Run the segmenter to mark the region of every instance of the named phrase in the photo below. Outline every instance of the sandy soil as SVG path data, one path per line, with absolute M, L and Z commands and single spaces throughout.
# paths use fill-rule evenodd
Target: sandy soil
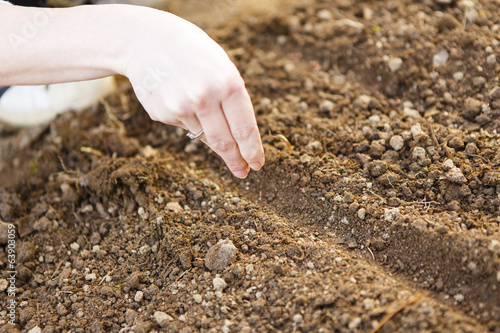
M 186 139 L 183 131 L 150 121 L 127 86 L 86 112 L 64 114 L 48 126 L 27 130 L 0 128 L 0 218 L 17 226 L 17 328 L 6 324 L 7 297 L 0 298 L 0 332 L 26 332 L 38 328 L 45 332 L 342 332 L 500 332 L 500 74 L 500 1 L 376 1 L 324 0 L 277 10 L 243 11 L 231 1 L 222 1 L 223 19 L 196 21 L 196 12 L 169 4 L 204 27 L 226 49 L 242 72 L 253 100 L 266 151 L 267 166 L 242 181 L 232 177 L 219 158 L 200 143 Z M 6 251 L 0 248 L 0 269 L 7 271 Z M 0 224 L 0 243 L 6 244 L 7 224 Z

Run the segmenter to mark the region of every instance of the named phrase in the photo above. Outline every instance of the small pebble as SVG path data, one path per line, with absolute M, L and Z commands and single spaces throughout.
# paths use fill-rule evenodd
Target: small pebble
M 362 321 L 363 320 L 359 317 L 355 317 L 352 321 L 349 322 L 348 327 L 348 328 L 352 330 L 358 328 L 360 325 Z
M 460 303 L 464 301 L 465 299 L 464 295 L 460 294 L 458 294 L 454 296 L 454 299 L 458 302 Z
M 313 154 L 317 154 L 323 151 L 323 146 L 321 142 L 314 140 L 310 142 L 309 142 L 305 149 L 306 149 L 307 152 Z
M 363 94 L 356 98 L 353 104 L 359 108 L 364 109 L 368 109 L 368 107 L 372 99 L 369 95 Z
M 376 161 L 370 162 L 368 165 L 368 169 L 371 175 L 375 177 L 377 177 L 383 174 L 387 171 L 387 164 L 385 161 L 377 160 Z
M 85 280 L 90 281 L 92 281 L 96 279 L 96 274 L 94 273 L 89 273 L 91 274 L 86 274 L 85 276 Z
M 424 148 L 420 147 L 415 147 L 412 154 L 413 158 L 417 160 L 418 161 L 422 161 L 424 160 L 426 156 L 426 152 Z
M 142 218 L 146 218 L 144 217 L 146 213 L 144 208 L 143 207 L 139 207 L 137 212 L 139 216 L 141 216 Z
M 332 19 L 333 17 L 332 12 L 330 10 L 326 9 L 323 9 L 318 12 L 317 16 L 320 20 L 327 21 Z
M 368 118 L 368 122 L 369 124 L 373 124 L 375 125 L 379 124 L 381 120 L 380 116 L 376 115 L 373 115 Z
M 189 143 L 185 146 L 184 151 L 189 154 L 193 153 L 197 151 L 198 147 L 196 142 L 192 142 L 190 143 Z M 162 201 L 164 200 L 159 200 Z M 158 203 L 160 203 L 159 201 Z
M 283 68 L 285 71 L 285 72 L 289 73 L 293 73 L 295 71 L 296 67 L 294 63 L 290 61 L 291 62 L 285 62 L 283 66 Z
M 137 302 L 141 302 L 143 300 L 144 294 L 142 291 L 137 291 L 134 297 L 134 300 Z
M 303 320 L 303 316 L 300 314 L 296 314 L 292 317 L 292 321 L 296 323 L 301 323 Z
M 9 283 L 8 282 L 6 279 L 0 279 L 0 292 L 2 292 L 6 290 L 8 286 Z
M 449 92 L 445 92 L 443 95 L 443 97 L 445 101 L 450 103 L 453 102 L 453 95 Z
M 44 216 L 40 219 L 36 221 L 33 225 L 33 229 L 39 231 L 46 231 L 50 229 L 50 227 L 54 225 L 48 218 Z
M 453 75 L 453 79 L 458 82 L 459 81 L 461 81 L 464 77 L 464 73 L 462 72 L 455 72 Z
M 496 55 L 494 54 L 490 54 L 487 58 L 486 60 L 488 64 L 492 65 L 496 63 Z
M 79 250 L 80 249 L 80 245 L 78 243 L 74 242 L 75 243 L 71 243 L 70 246 L 71 250 L 73 250 L 75 252 Z
M 253 264 L 248 264 L 245 268 L 245 269 L 247 275 L 252 275 L 250 274 L 254 271 L 254 267 Z
M 404 146 L 404 141 L 403 137 L 399 135 L 394 135 L 396 136 L 391 137 L 390 142 L 391 147 L 395 150 L 397 151 L 401 150 Z
M 487 80 L 483 77 L 481 76 L 477 76 L 475 77 L 474 77 L 472 82 L 473 86 L 477 87 L 481 87 L 485 85 L 486 81 Z
M 455 167 L 453 160 L 449 159 L 446 160 L 442 163 L 444 164 L 442 164 L 445 171 L 449 171 L 451 169 Z
M 365 208 L 362 208 L 358 210 L 357 215 L 359 219 L 364 220 L 366 216 L 366 212 Z
M 467 268 L 472 271 L 476 271 L 477 269 L 477 264 L 474 262 L 470 262 L 467 264 Z
M 60 188 L 62 192 L 62 196 L 63 200 L 71 202 L 76 202 L 78 199 L 78 195 L 74 189 L 68 184 L 66 183 L 62 183 L 64 184 L 61 184 Z
M 388 208 L 384 209 L 384 220 L 387 222 L 392 222 L 400 212 L 399 208 L 387 209 Z
M 147 244 L 143 245 L 140 249 L 139 247 L 138 253 L 141 255 L 144 255 L 145 254 L 151 250 L 151 247 Z
M 69 312 L 67 308 L 61 303 L 59 303 L 56 308 L 57 313 L 61 316 L 66 316 Z
M 325 112 L 332 112 L 334 108 L 334 103 L 332 101 L 328 100 L 324 100 L 320 105 L 320 111 Z
M 208 251 L 205 257 L 205 266 L 210 270 L 222 270 L 228 266 L 234 261 L 236 252 L 236 248 L 231 240 L 220 240 L 217 244 L 213 245 Z
M 193 297 L 194 301 L 199 304 L 201 303 L 203 299 L 201 295 L 199 294 L 194 294 Z
M 38 326 L 33 327 L 30 331 L 29 329 L 28 333 L 41 333 L 42 331 L 40 327 Z
M 452 15 L 448 13 L 443 13 L 441 17 L 438 21 L 438 27 L 439 31 L 452 30 L 460 25 L 460 22 Z
M 439 67 L 445 65 L 448 60 L 449 55 L 447 50 L 442 50 L 433 56 L 433 64 L 435 67 Z
M 471 142 L 466 145 L 465 150 L 466 154 L 470 155 L 474 155 L 478 154 L 479 150 L 476 144 L 472 142 Z
M 500 87 L 498 86 L 496 87 L 494 87 L 489 93 L 491 99 L 496 100 L 500 100 Z
M 96 245 L 100 243 L 102 239 L 102 238 L 99 232 L 93 232 L 89 240 L 92 245 Z
M 389 68 L 393 73 L 397 71 L 401 68 L 403 61 L 401 58 L 390 58 L 388 62 L 388 63 Z
M 158 311 L 156 311 L 153 316 L 155 320 L 158 324 L 159 326 L 164 328 L 167 327 L 170 322 L 174 320 L 174 318 L 164 312 Z
M 472 120 L 478 115 L 479 115 L 482 109 L 483 102 L 474 98 L 467 98 L 465 101 L 465 109 L 463 114 L 464 118 L 471 120 Z
M 265 97 L 260 101 L 260 106 L 261 106 L 267 109 L 268 108 L 271 106 L 271 100 L 269 98 Z
M 137 318 L 138 314 L 135 310 L 131 309 L 127 309 L 125 312 L 125 322 L 126 322 L 128 326 L 133 326 L 134 324 L 135 319 Z
M 403 111 L 404 116 L 407 116 L 414 119 L 421 118 L 421 117 L 420 113 L 416 110 L 410 107 L 405 107 L 404 106 Z
M 457 183 L 463 184 L 467 182 L 467 180 L 463 174 L 463 172 L 457 167 L 452 167 L 446 174 L 446 178 L 452 182 Z
M 417 124 L 411 127 L 411 133 L 414 140 L 419 136 L 419 135 L 424 134 L 423 129 L 422 131 L 421 126 L 418 122 Z
M 492 240 L 489 246 L 488 245 L 488 250 L 497 254 L 500 255 L 500 241 L 496 240 Z
M 223 291 L 227 286 L 227 284 L 225 280 L 219 277 L 215 277 L 213 281 L 213 289 L 216 291 Z
M 297 110 L 302 113 L 307 111 L 309 107 L 307 103 L 303 101 L 299 103 Z M 312 90 L 315 88 L 313 87 L 312 87 L 307 90 Z
M 370 299 L 366 299 L 363 301 L 363 305 L 365 309 L 366 310 L 368 311 L 374 308 L 374 300 Z
M 166 208 L 171 211 L 177 214 L 178 213 L 183 212 L 184 210 L 178 202 L 169 202 L 168 204 L 167 202 Z
M 306 154 L 304 154 L 300 156 L 300 162 L 304 164 L 309 163 L 312 159 L 312 157 Z

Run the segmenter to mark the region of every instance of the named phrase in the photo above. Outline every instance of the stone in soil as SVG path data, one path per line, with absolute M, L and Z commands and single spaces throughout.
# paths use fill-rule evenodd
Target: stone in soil
M 168 326 L 174 319 L 169 315 L 164 312 L 158 311 L 156 311 L 153 316 L 155 320 L 160 327 L 164 328 L 168 327 Z
M 446 174 L 446 178 L 452 182 L 456 183 L 463 184 L 467 182 L 467 180 L 464 175 L 460 168 L 456 167 L 452 167 Z
M 208 251 L 205 258 L 205 266 L 210 270 L 223 270 L 227 267 L 232 264 L 235 259 L 236 252 L 237 250 L 231 240 L 220 240 L 217 244 L 213 245 Z

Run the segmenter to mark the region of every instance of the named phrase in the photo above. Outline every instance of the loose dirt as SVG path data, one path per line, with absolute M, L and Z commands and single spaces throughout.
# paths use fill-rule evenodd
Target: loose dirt
M 127 86 L 92 109 L 63 115 L 48 126 L 29 130 L 1 129 L 0 219 L 17 225 L 17 329 L 6 324 L 7 297 L 4 290 L 0 303 L 2 332 L 26 332 L 37 327 L 44 332 L 156 332 L 500 332 L 500 57 L 500 1 L 376 1 L 324 0 L 258 15 L 227 16 L 227 25 L 205 25 L 212 37 L 223 45 L 242 72 L 253 100 L 266 152 L 267 166 L 243 180 L 234 179 L 218 157 L 199 142 L 186 140 L 184 131 L 150 121 Z M 0 269 L 7 271 L 6 251 L 0 250 Z M 0 240 L 5 243 L 5 230 L 2 224 Z

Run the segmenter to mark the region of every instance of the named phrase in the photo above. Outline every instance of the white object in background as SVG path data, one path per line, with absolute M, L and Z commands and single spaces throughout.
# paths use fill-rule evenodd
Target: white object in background
M 116 87 L 116 83 L 113 77 L 107 77 L 101 79 L 86 81 L 56 84 L 35 86 L 14 86 L 9 88 L 0 98 L 0 121 L 16 126 L 32 126 L 42 124 L 50 121 L 55 118 L 58 114 L 71 110 L 78 110 L 90 106 L 113 91 Z

